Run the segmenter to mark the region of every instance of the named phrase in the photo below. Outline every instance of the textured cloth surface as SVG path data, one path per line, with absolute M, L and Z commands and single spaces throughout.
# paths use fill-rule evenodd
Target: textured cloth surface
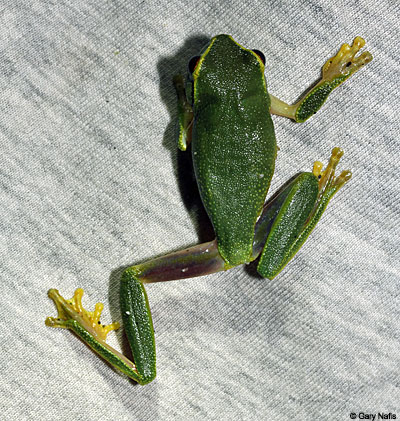
M 0 211 L 2 367 L 0 389 L 0 418 L 6 420 L 214 420 L 349 419 L 350 413 L 391 413 L 400 417 L 399 185 L 398 181 L 399 137 L 399 1 L 239 1 L 204 2 L 158 1 L 7 1 L 0 6 L 0 89 L 1 203 Z M 44 319 L 57 313 L 46 292 L 55 287 L 69 299 L 77 286 L 85 288 L 84 304 L 91 309 L 98 300 L 105 303 L 103 321 L 119 320 L 118 285 L 122 267 L 213 238 L 192 177 L 190 158 L 176 150 L 176 100 L 171 77 L 186 70 L 187 63 L 215 33 L 230 33 L 242 45 L 264 51 L 269 92 L 291 103 L 319 77 L 322 64 L 344 43 L 361 34 L 375 59 L 332 94 L 322 111 L 302 125 L 274 116 L 279 150 L 271 192 L 298 171 L 310 169 L 315 159 L 326 161 L 334 145 L 346 150 L 340 169 L 352 168 L 354 177 L 332 202 L 317 228 L 290 265 L 272 281 L 260 279 L 251 266 L 200 278 L 147 286 L 156 334 L 158 375 L 152 384 L 140 388 L 111 369 L 68 331 L 45 327 Z M 126 351 L 127 347 L 121 331 L 111 336 L 111 344 Z

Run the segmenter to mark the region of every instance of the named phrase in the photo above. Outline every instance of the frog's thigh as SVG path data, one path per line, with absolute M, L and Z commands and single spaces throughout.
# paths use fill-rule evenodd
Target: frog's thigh
M 300 235 L 316 203 L 318 195 L 318 180 L 314 174 L 305 172 L 296 177 L 292 183 L 282 192 L 283 201 L 281 204 L 270 230 L 259 261 L 257 271 L 264 277 L 271 279 L 278 274 L 287 263 L 292 256 L 292 247 Z
M 225 262 L 219 254 L 216 241 L 201 244 L 154 259 L 126 269 L 121 277 L 120 298 L 120 305 L 124 328 L 127 337 L 131 348 L 137 370 L 142 384 L 152 381 L 156 374 L 156 357 L 154 335 L 151 313 L 145 289 L 143 283 L 160 282 L 204 275 L 218 271 L 225 270 Z

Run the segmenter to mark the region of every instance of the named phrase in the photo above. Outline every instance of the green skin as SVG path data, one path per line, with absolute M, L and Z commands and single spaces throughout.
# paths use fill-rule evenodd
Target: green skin
M 260 53 L 244 48 L 227 35 L 218 35 L 212 39 L 197 60 L 195 67 L 191 70 L 186 86 L 181 76 L 174 78 L 178 97 L 180 131 L 178 147 L 184 151 L 191 141 L 194 169 L 203 203 L 214 227 L 216 237 L 214 241 L 189 248 L 126 269 L 121 278 L 120 303 L 124 329 L 132 350 L 134 363 L 105 343 L 107 333 L 119 327 L 118 322 L 105 327 L 100 321 L 102 304 L 97 304 L 94 312 L 89 312 L 82 307 L 81 301 L 83 290 L 78 289 L 72 299 L 66 301 L 54 288 L 48 292 L 58 308 L 58 318 L 46 318 L 46 325 L 71 329 L 97 353 L 116 368 L 142 385 L 150 382 L 156 377 L 156 360 L 154 334 L 149 304 L 143 283 L 160 282 L 210 274 L 258 259 L 257 271 L 264 277 L 271 279 L 277 275 L 297 252 L 317 223 L 331 198 L 352 176 L 348 170 L 336 178 L 333 174 L 343 152 L 338 148 L 334 149 L 327 168 L 322 172 L 322 164 L 316 162 L 313 172 L 300 173 L 283 186 L 269 201 L 265 200 L 274 171 L 277 148 L 271 113 L 285 116 L 299 122 L 305 121 L 320 108 L 331 91 L 372 58 L 368 52 L 355 56 L 365 42 L 357 36 L 352 46 L 344 44 L 338 54 L 324 64 L 322 79 L 296 105 L 288 105 L 268 93 L 264 76 L 264 62 Z

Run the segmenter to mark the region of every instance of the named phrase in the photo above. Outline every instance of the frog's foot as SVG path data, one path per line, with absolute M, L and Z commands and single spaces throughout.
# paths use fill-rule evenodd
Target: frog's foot
M 372 60 L 372 56 L 369 52 L 365 52 L 356 57 L 356 55 L 365 44 L 365 41 L 360 37 L 356 37 L 353 42 L 352 47 L 348 44 L 343 44 L 338 53 L 327 61 L 323 67 L 322 72 L 322 79 L 302 98 L 295 104 L 294 118 L 295 122 L 304 122 L 319 110 L 331 92 L 364 65 Z
M 58 314 L 56 318 L 52 317 L 48 317 L 45 322 L 46 325 L 52 327 L 67 328 L 75 331 L 78 325 L 99 341 L 104 343 L 108 334 L 108 333 L 119 328 L 120 324 L 117 322 L 107 325 L 103 325 L 100 321 L 100 317 L 104 307 L 102 303 L 97 303 L 93 312 L 86 310 L 82 305 L 83 288 L 77 288 L 72 299 L 64 299 L 55 288 L 48 291 L 48 295 L 54 302 L 57 308 Z
M 87 310 L 83 308 L 82 303 L 83 290 L 79 288 L 75 292 L 73 297 L 68 300 L 63 298 L 56 289 L 49 290 L 48 295 L 54 301 L 58 311 L 58 315 L 56 318 L 48 317 L 45 322 L 48 326 L 54 327 L 67 328 L 71 330 L 90 347 L 110 364 L 134 380 L 141 384 L 149 383 L 153 378 L 144 378 L 134 363 L 118 351 L 105 342 L 108 333 L 119 328 L 119 323 L 115 322 L 109 325 L 101 325 L 100 318 L 103 307 L 103 303 L 97 303 L 93 312 Z
M 365 46 L 365 40 L 359 36 L 354 39 L 352 46 L 346 43 L 342 45 L 338 53 L 326 62 L 322 69 L 322 80 L 332 82 L 336 81 L 336 83 L 340 84 L 353 73 L 372 60 L 372 55 L 367 51 L 356 57 L 356 54 Z
M 329 198 L 341 188 L 344 184 L 350 180 L 352 175 L 351 171 L 347 170 L 343 171 L 339 176 L 335 177 L 335 170 L 340 160 L 343 155 L 343 151 L 340 147 L 335 147 L 332 151 L 330 159 L 325 169 L 323 169 L 323 164 L 318 161 L 315 162 L 313 168 L 313 174 L 318 178 L 319 182 L 319 200 L 325 196 L 329 196 Z

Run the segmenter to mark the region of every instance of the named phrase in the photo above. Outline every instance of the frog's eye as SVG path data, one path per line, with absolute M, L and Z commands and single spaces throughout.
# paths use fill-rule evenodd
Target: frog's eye
M 260 51 L 255 49 L 251 50 L 260 58 L 264 65 L 265 65 L 265 58 L 264 54 Z
M 193 73 L 195 70 L 198 63 L 200 59 L 200 56 L 195 56 L 191 58 L 188 64 L 188 69 L 190 73 Z

